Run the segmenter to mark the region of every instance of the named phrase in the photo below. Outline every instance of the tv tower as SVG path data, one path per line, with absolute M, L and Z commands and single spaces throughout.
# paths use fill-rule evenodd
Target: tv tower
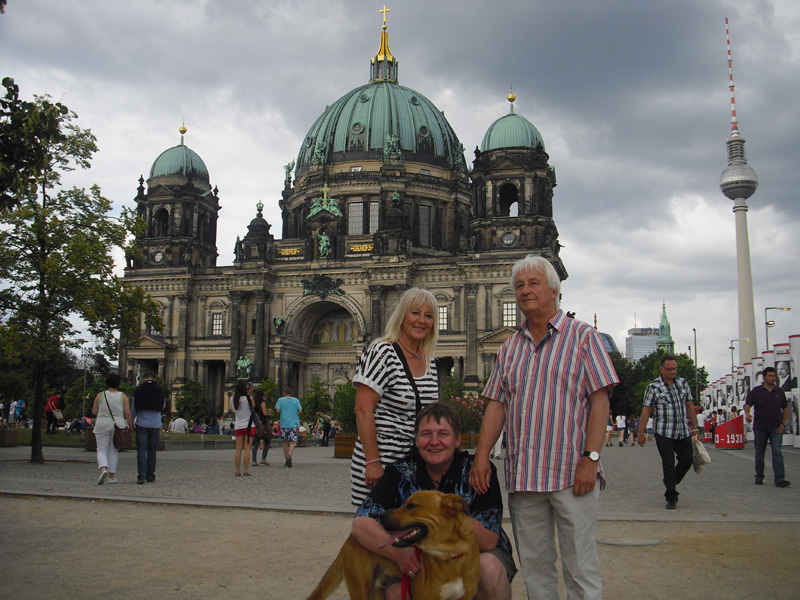
M 755 170 L 747 164 L 744 147 L 745 139 L 740 137 L 736 113 L 729 26 L 726 18 L 726 29 L 730 95 L 731 101 L 731 134 L 727 141 L 728 166 L 724 169 L 720 177 L 719 186 L 724 195 L 734 202 L 733 211 L 735 216 L 736 234 L 738 290 L 739 349 L 739 366 L 758 355 L 757 349 L 753 289 L 747 220 L 748 207 L 746 201 L 757 190 L 758 180 Z

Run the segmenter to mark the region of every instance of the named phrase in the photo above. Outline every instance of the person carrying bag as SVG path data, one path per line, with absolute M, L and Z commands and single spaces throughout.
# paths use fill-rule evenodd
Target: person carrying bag
M 100 473 L 97 485 L 102 485 L 107 481 L 111 484 L 117 483 L 116 472 L 118 461 L 119 449 L 131 448 L 131 434 L 133 426 L 133 421 L 128 397 L 119 390 L 121 379 L 117 373 L 111 373 L 106 378 L 107 390 L 97 394 L 92 407 L 92 414 L 97 416 L 94 426 L 94 432 L 97 443 L 97 461 Z M 127 425 L 127 430 L 119 425 Z

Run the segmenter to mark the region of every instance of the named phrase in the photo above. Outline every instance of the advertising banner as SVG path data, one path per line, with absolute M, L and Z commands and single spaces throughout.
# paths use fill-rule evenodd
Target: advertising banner
M 715 447 L 722 449 L 743 449 L 745 444 L 744 429 L 744 415 L 717 425 L 715 429 L 714 439 Z

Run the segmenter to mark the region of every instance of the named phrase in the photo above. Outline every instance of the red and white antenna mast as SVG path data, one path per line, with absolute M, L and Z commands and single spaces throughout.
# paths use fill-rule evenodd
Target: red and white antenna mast
M 732 70 L 732 60 L 728 17 L 725 18 L 726 27 L 727 49 L 727 56 L 729 72 L 729 84 L 731 108 L 731 137 L 738 137 L 739 135 L 737 116 L 736 116 L 734 84 Z

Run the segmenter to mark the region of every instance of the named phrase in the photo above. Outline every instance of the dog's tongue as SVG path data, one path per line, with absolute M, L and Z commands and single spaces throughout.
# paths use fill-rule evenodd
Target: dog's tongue
M 392 534 L 390 536 L 380 547 L 381 548 L 403 542 L 407 538 L 411 538 L 416 537 L 419 531 L 419 527 L 412 527 L 407 529 L 395 532 Z

